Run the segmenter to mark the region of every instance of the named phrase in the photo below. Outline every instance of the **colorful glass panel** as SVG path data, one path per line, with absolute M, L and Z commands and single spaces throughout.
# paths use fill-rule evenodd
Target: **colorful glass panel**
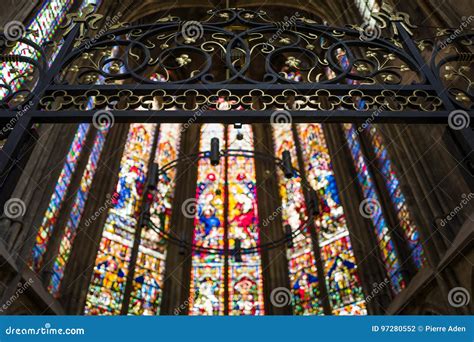
M 289 262 L 290 284 L 293 294 L 293 309 L 295 314 L 322 314 L 323 310 L 320 300 L 319 282 L 311 237 L 307 227 L 300 228 L 307 224 L 308 218 L 302 185 L 301 178 L 295 175 L 292 179 L 286 179 L 283 175 L 282 171 L 278 169 L 278 173 L 280 192 L 282 203 L 282 216 L 284 226 L 289 225 L 294 233 L 301 229 L 301 233 L 297 234 L 293 239 L 293 246 L 287 249 L 287 255 Z M 291 125 L 279 124 L 272 125 L 275 151 L 277 157 L 281 158 L 283 151 L 288 150 L 291 154 L 293 165 L 297 160 L 296 148 L 291 127 Z
M 401 291 L 405 286 L 405 282 L 400 272 L 400 266 L 395 248 L 390 236 L 389 229 L 387 225 L 380 206 L 380 201 L 376 192 L 375 185 L 368 169 L 367 162 L 362 153 L 359 138 L 353 125 L 351 124 L 344 124 L 344 131 L 353 160 L 356 169 L 358 180 L 365 198 L 368 201 L 372 204 L 373 211 L 370 216 L 375 229 L 377 238 L 387 272 L 390 277 L 393 289 L 397 293 Z
M 61 281 L 63 277 L 65 268 L 69 258 L 72 246 L 76 237 L 77 231 L 85 206 L 95 173 L 97 168 L 98 162 L 108 131 L 108 129 L 104 129 L 97 132 L 85 171 L 82 178 L 77 192 L 74 199 L 70 216 L 66 224 L 64 233 L 61 240 L 58 253 L 53 265 L 53 274 L 48 289 L 52 294 L 57 295 L 59 290 Z
M 223 162 L 216 166 L 211 166 L 209 158 L 203 158 L 198 161 L 198 174 L 196 196 L 196 203 L 197 208 L 195 222 L 194 236 L 193 240 L 195 245 L 200 247 L 224 249 L 224 226 L 225 166 Z M 204 251 L 193 251 L 193 262 L 191 278 L 190 305 L 189 311 L 191 315 L 224 315 L 224 257 L 218 254 L 211 254 Z M 218 124 L 207 124 L 202 126 L 201 131 L 200 151 L 210 151 L 210 142 L 213 137 L 219 138 L 221 149 L 225 142 L 224 125 Z
M 40 46 L 46 42 L 52 39 L 54 34 L 64 19 L 66 14 L 73 2 L 72 0 L 50 0 L 45 2 L 41 8 L 26 27 L 27 32 L 25 38 L 29 39 Z M 23 74 L 28 70 L 28 65 L 21 62 L 15 62 L 3 61 L 1 71 L 2 83 L 9 84 L 14 92 L 18 90 L 22 82 L 24 82 L 25 78 L 14 79 Z M 22 43 L 17 43 L 13 48 L 11 53 L 17 55 L 36 58 L 36 52 L 26 45 Z M 0 89 L 0 99 L 7 94 L 5 89 Z M 51 60 L 55 57 L 53 56 Z
M 98 252 L 86 302 L 85 314 L 120 314 L 128 270 L 137 222 L 137 217 L 143 194 L 154 134 L 157 126 L 153 124 L 131 124 L 129 131 L 127 141 L 121 161 L 118 183 L 113 197 L 116 198 L 108 214 Z
M 372 124 L 368 130 L 376 157 L 376 161 L 385 180 L 387 189 L 389 193 L 391 201 L 393 205 L 401 228 L 405 236 L 404 237 L 408 244 L 414 262 L 417 268 L 419 268 L 423 265 L 424 259 L 423 251 L 419 236 L 417 225 L 414 223 L 408 210 L 405 198 L 401 190 L 397 176 L 393 167 L 387 151 L 382 141 L 382 137 L 375 126 Z
M 328 290 L 333 313 L 342 314 L 366 314 L 364 297 L 357 271 L 354 253 L 351 245 L 344 210 L 340 201 L 339 193 L 331 163 L 331 160 L 321 124 L 302 124 L 297 127 L 300 140 L 306 175 L 310 185 L 318 193 L 320 212 L 315 221 Z
M 234 250 L 236 239 L 240 240 L 241 248 L 246 249 L 256 247 L 260 242 L 260 231 L 258 223 L 256 178 L 255 171 L 255 159 L 242 156 L 228 156 L 227 160 L 228 174 L 228 196 L 229 208 L 228 213 L 229 249 Z M 263 314 L 263 286 L 260 253 L 256 252 L 251 254 L 242 254 L 240 262 L 233 257 L 229 257 L 229 311 L 231 315 L 256 315 Z M 228 126 L 228 149 L 252 151 L 254 146 L 252 129 L 250 125 L 243 125 L 241 129 L 237 129 Z
M 157 315 L 159 312 L 161 301 L 166 255 L 166 245 L 165 241 L 157 231 L 145 226 L 142 229 L 137 261 L 134 275 L 133 288 L 131 294 L 129 313 L 139 315 Z M 170 222 L 175 183 L 175 168 L 173 168 L 165 174 L 160 175 L 157 186 L 157 190 L 154 196 L 154 200 L 151 209 L 151 219 L 154 225 L 168 232 Z M 177 159 L 181 129 L 179 124 L 161 124 L 160 129 L 157 148 L 154 161 L 161 167 Z
M 393 291 L 396 293 L 400 292 L 406 285 L 400 270 L 399 260 L 387 225 L 380 206 L 380 202 L 376 191 L 376 187 L 368 168 L 367 162 L 362 152 L 359 137 L 353 124 L 344 124 L 344 130 L 351 154 L 358 176 L 358 180 L 366 200 L 375 209 L 370 218 L 373 223 L 381 252 L 383 261 L 391 282 Z M 338 49 L 337 54 L 337 58 L 342 66 L 347 69 L 350 64 L 348 59 L 344 50 Z M 364 108 L 365 104 L 362 100 L 356 100 L 359 108 Z M 327 70 L 328 78 L 333 78 L 333 73 Z M 349 79 L 347 82 L 353 84 L 358 82 Z
M 34 270 L 39 271 L 42 265 L 44 253 L 46 252 L 47 246 L 58 218 L 62 204 L 71 181 L 72 176 L 76 168 L 79 157 L 84 145 L 89 128 L 89 124 L 81 124 L 78 129 L 75 135 L 68 153 L 66 157 L 66 161 L 60 174 L 52 196 L 41 225 L 38 230 L 35 246 L 33 248 L 33 257 L 30 265 Z

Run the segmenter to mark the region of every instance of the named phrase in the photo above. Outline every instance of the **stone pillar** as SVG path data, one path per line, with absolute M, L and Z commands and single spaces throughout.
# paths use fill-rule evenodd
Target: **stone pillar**
M 258 206 L 258 210 L 261 244 L 266 244 L 283 239 L 285 235 L 282 223 L 282 206 L 279 191 L 279 184 L 277 174 L 277 167 L 273 161 L 258 159 L 258 157 L 255 161 Z M 274 306 L 271 299 L 272 292 L 276 289 L 283 288 L 290 290 L 290 286 L 288 264 L 288 260 L 286 256 L 286 244 L 270 249 L 264 249 L 261 251 L 265 305 L 265 315 L 291 315 L 292 311 L 291 304 L 281 307 Z M 271 130 L 270 126 L 265 124 L 254 124 L 253 127 L 255 147 L 255 152 L 266 154 L 273 155 L 274 151 Z

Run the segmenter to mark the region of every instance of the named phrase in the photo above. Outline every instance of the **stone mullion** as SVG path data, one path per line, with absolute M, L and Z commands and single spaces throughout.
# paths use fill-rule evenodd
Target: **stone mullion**
M 339 124 L 324 124 L 323 129 L 331 158 L 332 165 L 345 215 L 358 269 L 358 273 L 361 279 L 362 286 L 366 295 L 366 303 L 369 314 L 384 314 L 386 309 L 390 303 L 392 296 L 391 290 L 387 287 L 382 288 L 379 293 L 374 293 L 374 288 L 378 285 L 384 283 L 387 278 L 387 274 L 382 260 L 379 246 L 374 232 L 374 228 L 370 221 L 362 217 L 359 210 L 359 205 L 364 199 L 364 198 L 357 179 L 357 175 L 345 137 Z
M 82 314 L 100 243 L 109 208 L 105 207 L 113 194 L 117 185 L 119 168 L 129 129 L 129 125 L 116 124 L 110 129 L 99 160 L 98 165 L 80 223 L 78 227 L 77 233 L 65 271 L 64 277 L 61 285 L 59 300 L 68 314 Z M 88 226 L 84 223 L 92 217 L 96 217 Z M 97 211 L 102 207 L 106 208 L 96 218 Z
M 274 241 L 278 241 L 283 239 L 285 235 L 282 223 L 282 201 L 280 196 L 276 165 L 273 161 L 263 160 L 256 157 L 255 162 L 258 208 L 258 215 L 260 231 L 260 240 L 262 245 L 268 244 Z M 286 254 L 286 245 L 281 245 L 274 248 L 261 250 L 265 313 L 267 315 L 292 315 L 291 302 L 284 306 L 274 306 L 271 300 L 271 295 L 273 291 L 280 291 L 287 288 L 290 293 L 290 287 L 288 261 Z M 260 124 L 253 124 L 254 139 L 255 143 L 254 148 L 256 152 L 272 155 L 274 154 L 273 143 L 271 129 L 268 125 Z
M 47 286 L 51 278 L 54 261 L 58 254 L 61 240 L 64 235 L 65 227 L 70 217 L 71 210 L 83 176 L 85 169 L 87 165 L 97 131 L 91 126 L 87 135 L 86 140 L 80 154 L 76 169 L 72 177 L 66 193 L 65 198 L 60 208 L 60 212 L 51 237 L 45 254 L 42 268 L 40 272 L 40 276 L 45 286 Z
M 327 286 L 323 262 L 321 256 L 319 241 L 317 230 L 314 220 L 309 219 L 308 228 L 312 242 L 313 251 L 316 263 L 317 273 L 319 280 L 319 288 L 321 295 L 321 301 L 325 315 L 331 315 L 332 311 L 330 302 L 329 293 Z M 292 132 L 297 154 L 297 168 L 299 169 L 301 180 L 305 184 L 309 184 L 306 175 L 306 170 L 302 152 L 301 144 L 297 132 L 296 127 L 292 124 Z M 311 217 L 310 212 L 311 208 L 307 205 L 310 203 L 310 195 L 306 186 L 303 186 L 302 188 L 306 204 L 306 208 L 308 217 Z
M 188 309 L 192 264 L 192 250 L 187 248 L 183 248 L 173 243 L 169 243 L 167 247 L 167 255 L 165 265 L 165 273 L 161 307 L 160 312 L 164 315 L 169 315 L 176 314 L 185 315 L 188 313 Z M 175 180 L 175 192 L 172 204 L 173 209 L 170 221 L 170 233 L 180 239 L 185 239 L 188 243 L 192 243 L 193 239 L 194 225 L 194 218 L 183 215 L 182 209 L 182 205 L 184 201 L 190 198 L 195 198 L 196 194 L 197 174 L 197 162 L 186 158 L 179 161 L 177 168 Z M 200 125 L 192 124 L 181 135 L 180 151 L 179 155 L 181 156 L 198 153 L 199 151 Z

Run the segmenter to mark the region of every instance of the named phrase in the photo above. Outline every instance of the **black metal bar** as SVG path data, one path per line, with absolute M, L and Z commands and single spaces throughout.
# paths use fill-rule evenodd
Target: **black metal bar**
M 232 84 L 204 84 L 200 83 L 194 84 L 191 83 L 177 84 L 163 82 L 154 85 L 146 84 L 125 84 L 109 85 L 97 84 L 85 85 L 81 84 L 75 85 L 50 85 L 47 89 L 46 93 L 50 94 L 56 91 L 64 91 L 71 95 L 83 95 L 85 91 L 93 90 L 98 91 L 103 95 L 114 94 L 124 90 L 129 90 L 138 95 L 146 95 L 158 89 L 166 91 L 170 94 L 181 94 L 188 90 L 196 90 L 205 93 L 212 94 L 220 90 L 229 90 L 238 94 L 243 93 L 247 93 L 252 90 L 262 90 L 266 92 L 272 92 L 289 90 L 293 90 L 300 94 L 306 94 L 313 93 L 317 90 L 340 91 L 341 93 L 346 93 L 352 90 L 362 90 L 365 92 L 379 92 L 385 90 L 391 90 L 399 93 L 408 92 L 412 92 L 416 90 L 422 90 L 434 93 L 435 91 L 432 85 L 418 84 L 400 85 L 378 84 L 373 85 L 365 84 L 352 85 L 344 84 L 320 83 L 271 84 L 260 83 Z M 335 95 L 341 95 L 336 92 Z
M 271 117 L 275 110 L 262 110 L 258 111 L 246 110 L 229 110 L 225 111 L 207 110 L 201 111 L 199 115 L 193 115 L 194 111 L 178 110 L 109 110 L 113 115 L 116 123 L 136 123 L 140 122 L 159 123 L 187 123 L 192 117 L 193 123 L 270 123 Z M 435 111 L 431 112 L 421 111 L 382 111 L 374 115 L 374 111 L 346 110 L 305 110 L 288 111 L 294 123 L 343 123 L 347 122 L 362 123 L 401 123 L 424 124 L 447 124 L 450 111 Z M 29 114 L 35 123 L 89 123 L 93 121 L 93 117 L 96 112 L 91 110 L 83 111 L 71 110 L 67 111 L 33 111 Z M 12 118 L 14 114 L 4 111 L 0 111 L 0 122 L 7 121 L 7 118 Z M 470 124 L 474 125 L 474 111 L 467 112 L 472 119 Z

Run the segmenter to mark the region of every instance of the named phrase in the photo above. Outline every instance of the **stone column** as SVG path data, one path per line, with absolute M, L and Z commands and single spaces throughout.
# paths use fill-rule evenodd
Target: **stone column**
M 266 244 L 283 239 L 285 235 L 282 223 L 282 214 L 281 200 L 279 192 L 279 184 L 277 174 L 277 167 L 274 162 L 257 158 L 255 162 L 258 206 L 258 210 L 261 244 Z M 261 252 L 263 276 L 265 315 L 291 315 L 292 311 L 291 304 L 281 307 L 274 306 L 271 300 L 272 292 L 276 289 L 285 288 L 290 290 L 290 286 L 288 264 L 288 260 L 286 256 L 286 244 L 274 248 L 268 249 L 263 249 Z M 271 130 L 270 126 L 266 124 L 254 124 L 253 127 L 255 147 L 255 152 L 263 153 L 273 156 L 274 152 Z

